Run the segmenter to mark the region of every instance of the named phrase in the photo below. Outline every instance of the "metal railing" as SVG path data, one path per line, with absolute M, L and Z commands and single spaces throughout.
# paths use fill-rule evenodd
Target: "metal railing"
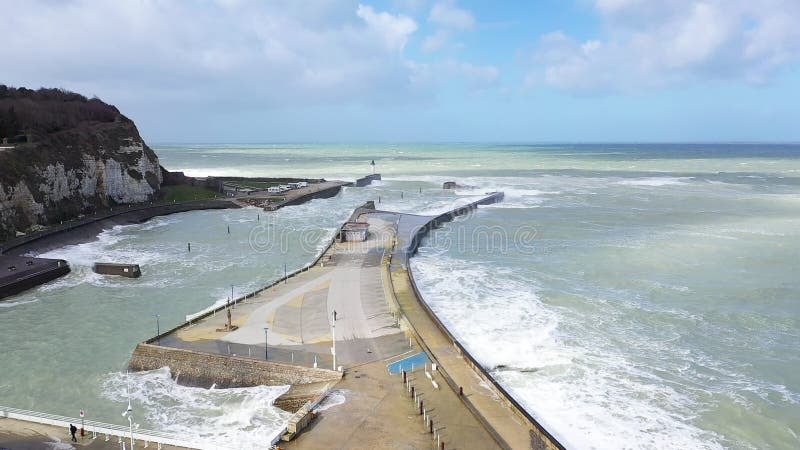
M 203 441 L 190 440 L 174 436 L 174 434 L 150 430 L 134 429 L 132 434 L 129 427 L 86 420 L 82 423 L 84 430 L 91 439 L 102 439 L 107 442 L 114 438 L 119 443 L 125 442 L 130 444 L 131 435 L 139 448 L 149 448 L 153 443 L 158 450 L 164 445 L 194 449 L 221 450 L 235 448 L 235 444 L 231 447 L 216 443 Z M 5 418 L 54 426 L 68 429 L 70 424 L 80 424 L 82 419 L 0 406 L 0 419 Z M 285 425 L 271 436 L 267 436 L 264 441 L 266 445 L 271 446 L 278 442 L 285 429 Z

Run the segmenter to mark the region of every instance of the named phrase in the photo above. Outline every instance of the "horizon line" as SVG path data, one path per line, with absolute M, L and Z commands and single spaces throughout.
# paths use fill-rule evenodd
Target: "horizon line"
M 160 141 L 156 140 L 147 145 L 285 145 L 289 144 L 294 145 L 594 145 L 726 145 L 800 145 L 800 141 L 770 141 L 766 140 L 754 141 L 745 140 L 741 141 L 728 141 L 701 140 L 693 141 L 560 141 L 427 141 L 299 141 Z

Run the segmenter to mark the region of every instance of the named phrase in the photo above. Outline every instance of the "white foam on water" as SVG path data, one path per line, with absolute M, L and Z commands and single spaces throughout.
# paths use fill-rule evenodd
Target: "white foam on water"
M 76 448 L 69 443 L 63 442 L 59 439 L 55 437 L 50 437 L 51 441 L 44 442 L 45 447 L 49 449 L 58 450 L 73 450 Z
M 482 365 L 490 370 L 502 385 L 569 448 L 612 449 L 620 448 L 620 435 L 634 448 L 682 448 L 719 449 L 719 436 L 691 425 L 692 416 L 700 412 L 695 400 L 679 392 L 655 374 L 631 364 L 622 354 L 606 347 L 587 347 L 598 343 L 566 344 L 559 332 L 561 316 L 558 310 L 542 303 L 536 294 L 537 288 L 531 280 L 523 278 L 512 270 L 480 262 L 452 258 L 437 250 L 423 247 L 419 256 L 412 259 L 412 268 L 425 300 Z M 652 345 L 671 345 L 666 342 Z
M 316 412 L 324 411 L 333 407 L 341 405 L 345 403 L 347 399 L 346 397 L 351 391 L 344 389 L 331 390 L 326 397 L 319 404 L 314 410 Z
M 289 386 L 259 386 L 247 388 L 209 389 L 181 386 L 174 382 L 168 367 L 156 370 L 126 374 L 120 373 L 109 374 L 102 388 L 103 396 L 120 404 L 120 412 L 124 411 L 128 398 L 126 377 L 130 377 L 130 396 L 133 402 L 134 420 L 138 422 L 147 421 L 141 427 L 169 433 L 184 439 L 217 445 L 222 448 L 266 448 L 272 437 L 283 429 L 291 414 L 273 406 L 274 400 L 288 390 Z
M 684 177 L 648 177 L 646 178 L 642 178 L 618 181 L 614 184 L 632 186 L 648 186 L 655 187 L 673 185 L 687 185 L 691 178 Z
M 36 298 L 33 299 L 20 301 L 0 301 L 0 308 L 9 308 L 13 307 L 32 303 L 40 301 Z

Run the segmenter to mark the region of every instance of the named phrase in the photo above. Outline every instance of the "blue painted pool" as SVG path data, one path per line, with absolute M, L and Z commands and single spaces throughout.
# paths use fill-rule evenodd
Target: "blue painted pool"
M 405 370 L 409 371 L 423 366 L 429 362 L 429 360 L 424 352 L 421 352 L 387 365 L 387 368 L 390 374 L 398 374 Z

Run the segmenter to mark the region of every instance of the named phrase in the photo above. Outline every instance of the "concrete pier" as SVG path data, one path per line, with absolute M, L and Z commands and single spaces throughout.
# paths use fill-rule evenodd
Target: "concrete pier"
M 23 291 L 55 279 L 70 272 L 70 268 L 66 260 L 49 259 L 20 256 L 10 256 L 0 255 L 0 299 L 11 296 Z
M 412 448 L 426 448 L 434 440 L 444 441 L 447 448 L 515 448 L 560 449 L 564 447 L 532 417 L 472 357 L 426 305 L 415 284 L 408 263 L 423 236 L 441 224 L 483 205 L 503 200 L 503 193 L 491 193 L 476 201 L 434 217 L 376 211 L 373 203 L 357 209 L 348 221 L 368 223 L 370 232 L 364 242 L 333 242 L 314 264 L 260 291 L 237 299 L 232 306 L 232 323 L 239 328 L 228 333 L 216 331 L 228 321 L 223 309 L 205 314 L 139 346 L 131 360 L 131 369 L 147 369 L 168 365 L 181 371 L 180 382 L 201 385 L 292 384 L 292 389 L 275 403 L 292 412 L 306 401 L 317 400 L 334 386 L 347 394 L 345 404 L 324 411 L 308 425 L 312 431 L 286 434 L 295 439 L 281 448 L 379 448 L 401 443 Z M 388 374 L 387 365 L 422 350 L 436 366 L 417 367 L 404 376 Z M 141 364 L 143 352 L 191 352 L 192 357 L 151 358 L 147 364 Z M 280 367 L 281 376 L 257 375 L 258 370 L 273 373 L 273 367 Z

